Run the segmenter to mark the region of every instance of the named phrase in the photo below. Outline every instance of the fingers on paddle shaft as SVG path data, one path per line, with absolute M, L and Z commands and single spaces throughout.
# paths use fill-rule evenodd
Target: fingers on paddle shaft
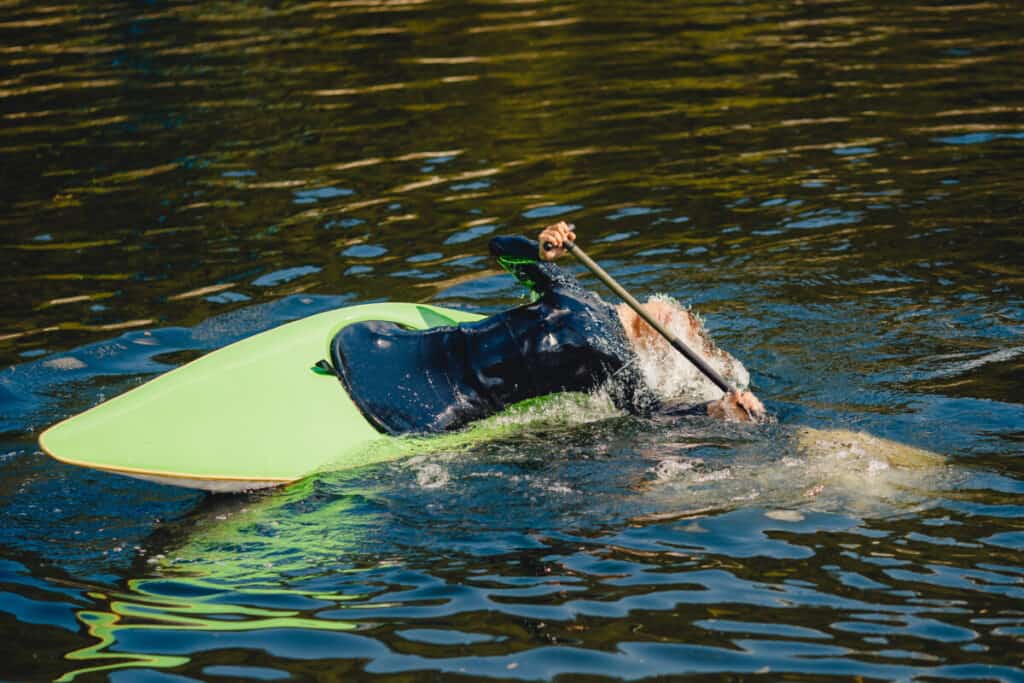
M 745 391 L 735 391 L 730 393 L 723 399 L 732 403 L 741 411 L 744 417 L 740 417 L 741 421 L 747 421 L 755 423 L 761 422 L 764 416 L 764 406 L 752 393 Z
M 563 221 L 545 227 L 540 234 L 539 241 L 541 245 L 541 258 L 545 260 L 554 260 L 564 255 L 566 249 L 571 249 L 576 238 L 574 226 Z

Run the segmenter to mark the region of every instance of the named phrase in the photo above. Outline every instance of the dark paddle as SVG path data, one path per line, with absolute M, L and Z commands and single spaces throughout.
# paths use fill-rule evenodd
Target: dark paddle
M 585 266 L 640 316 L 644 320 L 659 333 L 678 351 L 694 364 L 706 377 L 727 394 L 735 391 L 723 377 L 702 358 L 689 348 L 685 343 L 646 312 L 638 301 L 631 295 L 599 265 L 588 256 L 581 248 L 570 241 L 566 240 L 563 245 L 573 256 Z M 556 247 L 547 241 L 543 246 L 546 252 Z

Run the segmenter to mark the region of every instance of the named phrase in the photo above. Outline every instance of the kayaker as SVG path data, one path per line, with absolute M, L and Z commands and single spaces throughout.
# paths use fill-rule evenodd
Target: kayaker
M 639 415 L 667 412 L 674 414 L 703 414 L 734 421 L 757 421 L 765 415 L 762 403 L 749 391 L 735 391 L 718 400 L 683 407 L 675 397 L 658 395 L 646 381 L 639 360 L 667 343 L 625 303 L 616 308 L 582 287 L 574 276 L 553 263 L 565 254 L 564 243 L 576 237 L 574 229 L 563 221 L 543 228 L 536 242 L 523 237 L 495 237 L 489 247 L 498 264 L 531 290 L 532 301 L 477 322 L 419 330 L 407 330 L 391 322 L 369 321 L 346 326 L 332 341 L 332 364 L 353 401 L 371 424 L 386 434 L 433 433 L 457 429 L 522 400 L 559 392 L 605 390 L 617 408 Z M 710 341 L 700 322 L 688 310 L 668 300 L 656 300 L 644 305 L 658 321 L 689 339 L 693 349 L 734 379 L 745 372 L 737 361 Z

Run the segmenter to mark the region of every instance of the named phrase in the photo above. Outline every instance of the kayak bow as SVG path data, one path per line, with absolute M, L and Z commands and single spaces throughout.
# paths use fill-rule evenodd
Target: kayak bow
M 328 355 L 329 342 L 343 326 L 367 320 L 388 320 L 417 330 L 477 320 L 479 315 L 432 306 L 407 303 L 382 303 L 341 308 L 291 322 L 224 347 L 47 429 L 39 438 L 40 447 L 51 457 L 66 463 L 174 485 L 223 492 L 240 491 L 276 486 L 300 479 L 323 467 L 354 467 L 388 459 L 386 449 L 372 448 L 372 443 L 389 439 L 366 421 L 334 377 L 313 371 L 313 366 Z

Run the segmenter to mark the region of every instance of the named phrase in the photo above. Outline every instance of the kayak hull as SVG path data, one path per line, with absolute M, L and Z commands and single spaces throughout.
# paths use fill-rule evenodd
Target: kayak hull
M 387 320 L 416 330 L 477 320 L 479 315 L 434 306 L 404 303 L 382 303 L 341 308 L 282 325 L 219 349 L 52 427 L 39 436 L 40 447 L 53 458 L 66 463 L 174 485 L 223 492 L 241 491 L 283 485 L 323 468 L 355 467 L 389 459 L 388 448 L 376 447 L 388 440 L 365 420 L 335 377 L 312 371 L 316 362 L 329 356 L 329 342 L 345 325 L 368 320 Z

